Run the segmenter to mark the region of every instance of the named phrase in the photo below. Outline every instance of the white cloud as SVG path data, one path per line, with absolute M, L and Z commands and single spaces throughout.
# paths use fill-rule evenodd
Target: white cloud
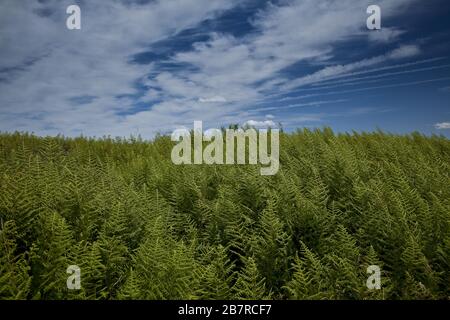
M 227 102 L 227 101 L 224 97 L 220 96 L 212 96 L 214 97 L 204 98 L 199 98 L 199 102 L 204 103 L 214 103 Z
M 450 129 L 450 122 L 444 122 L 440 123 L 437 123 L 433 126 L 437 129 L 440 130 L 446 129 Z
M 261 128 L 264 127 L 275 127 L 277 126 L 274 121 L 270 120 L 259 121 L 255 120 L 249 120 L 244 123 L 244 126 L 247 125 L 251 127 Z
M 372 42 L 387 43 L 392 42 L 398 40 L 401 35 L 405 33 L 405 31 L 404 30 L 400 30 L 395 28 L 384 27 L 380 30 L 375 30 L 369 33 L 368 39 Z
M 271 5 L 251 21 L 257 31 L 240 38 L 225 34 L 212 34 L 209 40 L 197 43 L 191 50 L 174 53 L 169 62 L 191 65 L 195 71 L 179 69 L 161 71 L 156 64 L 140 65 L 128 63 L 132 55 L 147 50 L 156 42 L 170 37 L 180 31 L 195 27 L 201 22 L 229 9 L 243 1 L 217 0 L 188 0 L 154 1 L 139 5 L 124 1 L 82 1 L 82 31 L 70 31 L 65 28 L 65 8 L 72 3 L 68 0 L 26 1 L 5 0 L 0 2 L 0 104 L 0 124 L 3 130 L 23 130 L 46 134 L 64 133 L 70 135 L 127 135 L 138 132 L 146 136 L 200 119 L 207 123 L 222 121 L 230 123 L 237 122 L 248 115 L 245 108 L 265 98 L 268 92 L 291 82 L 280 75 L 280 71 L 300 61 L 317 61 L 326 62 L 333 58 L 333 44 L 359 36 L 365 27 L 365 9 L 370 1 L 343 0 L 339 1 L 315 0 L 294 0 L 277 5 Z M 379 63 L 388 59 L 405 58 L 419 53 L 417 47 L 407 46 L 392 52 L 389 57 L 377 57 L 347 65 L 330 67 L 307 77 L 308 81 L 328 78 Z M 412 0 L 379 0 L 385 18 L 401 12 Z M 150 104 L 146 109 L 129 113 L 136 101 L 133 97 L 139 92 L 135 85 L 140 82 L 150 87 L 137 102 Z M 68 102 L 79 96 L 96 97 L 81 106 Z M 305 79 L 297 79 L 297 85 L 305 84 Z M 42 15 L 47 10 L 51 15 Z
M 192 27 L 216 14 L 232 7 L 237 1 L 217 0 L 189 0 L 155 1 L 140 5 L 130 4 L 125 1 L 87 1 L 81 5 L 82 29 L 78 31 L 67 31 L 65 24 L 66 14 L 65 9 L 72 1 L 6 1 L 0 2 L 0 40 L 2 47 L 0 54 L 0 78 L 7 78 L 6 82 L 0 82 L 1 125 L 4 130 L 30 130 L 43 134 L 57 132 L 72 135 L 82 133 L 89 135 L 127 135 L 137 130 L 138 125 L 117 114 L 131 108 L 134 100 L 123 96 L 137 94 L 135 83 L 144 78 L 153 70 L 153 66 L 138 65 L 128 63 L 130 56 L 143 50 L 154 42 L 168 37 L 181 30 Z M 164 88 L 182 96 L 198 88 L 194 84 L 190 86 L 185 83 L 176 83 L 177 79 L 161 74 L 158 79 Z M 167 124 L 174 121 L 168 117 L 155 115 L 145 128 L 143 134 L 150 135 Z M 97 97 L 91 102 L 80 107 L 68 103 L 68 99 L 78 96 L 88 96 Z M 35 14 L 46 10 L 53 13 L 49 16 Z M 32 120 L 39 113 L 41 120 Z M 152 91 L 146 98 L 151 98 Z
M 393 59 L 401 59 L 411 57 L 420 54 L 420 48 L 416 45 L 404 45 L 392 51 L 388 56 L 388 58 Z

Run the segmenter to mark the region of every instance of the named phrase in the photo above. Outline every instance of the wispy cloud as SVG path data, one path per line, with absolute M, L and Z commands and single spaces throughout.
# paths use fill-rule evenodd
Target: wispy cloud
M 288 105 L 262 105 L 261 101 L 270 102 L 274 93 L 291 93 L 299 87 L 371 72 L 368 67 L 379 71 L 391 68 L 407 67 L 424 62 L 401 63 L 403 59 L 415 58 L 423 51 L 415 44 L 399 45 L 384 51 L 388 53 L 353 62 L 337 64 L 333 61 L 339 44 L 363 36 L 372 42 L 388 43 L 398 39 L 403 31 L 392 27 L 378 34 L 364 32 L 367 7 L 372 1 L 292 0 L 263 4 L 258 12 L 245 18 L 250 27 L 244 34 L 205 29 L 204 24 L 248 2 L 235 0 L 108 1 L 82 1 L 82 31 L 68 31 L 65 27 L 65 8 L 72 2 L 68 0 L 31 1 L 27 2 L 9 0 L 0 2 L 0 39 L 2 46 L 0 53 L 0 123 L 3 130 L 30 130 L 43 134 L 127 135 L 138 132 L 145 136 L 190 123 L 196 119 L 215 124 L 240 122 L 244 119 L 256 119 L 256 113 L 343 102 L 338 100 L 325 101 L 315 94 L 307 98 L 319 97 L 317 101 Z M 187 30 L 202 37 L 184 36 L 185 45 L 169 45 L 167 56 L 137 64 L 133 59 L 139 53 L 157 50 L 161 42 L 173 39 Z M 380 0 L 384 17 L 388 18 L 402 13 L 414 0 Z M 305 68 L 294 74 L 286 74 L 286 70 L 301 63 L 308 65 L 329 64 L 317 72 Z M 368 90 L 387 87 L 379 86 L 361 89 Z M 391 62 L 395 66 L 384 66 Z
M 318 83 L 336 80 L 336 79 L 340 79 L 350 77 L 361 75 L 381 72 L 394 69 L 414 67 L 415 66 L 443 60 L 446 57 L 434 57 L 436 58 L 425 59 L 412 62 L 395 64 L 381 67 L 367 69 L 359 71 L 352 72 L 339 75 L 326 80 L 320 81 Z M 312 86 L 321 85 L 319 84 L 312 84 Z
M 405 33 L 405 31 L 394 28 L 385 27 L 380 30 L 376 30 L 373 32 L 369 33 L 369 35 L 368 39 L 372 42 L 385 43 L 393 42 L 399 39 L 400 36 Z
M 387 72 L 379 74 L 369 76 L 361 77 L 354 77 L 347 79 L 341 79 L 335 82 L 328 82 L 324 85 L 316 85 L 310 88 L 304 89 L 305 90 L 320 90 L 339 87 L 344 86 L 350 86 L 359 85 L 367 83 L 372 83 L 382 81 L 386 81 L 390 79 L 384 79 L 394 76 L 409 74 L 428 71 L 439 70 L 450 68 L 450 64 L 445 64 L 436 66 L 421 68 L 406 70 L 394 72 Z M 369 79 L 371 81 L 365 81 Z
M 343 65 L 335 65 L 324 68 L 314 73 L 289 82 L 283 86 L 283 90 L 293 89 L 297 87 L 315 83 L 322 82 L 326 80 L 335 79 L 340 76 L 347 75 L 351 72 L 383 63 L 391 60 L 395 60 L 415 56 L 419 54 L 420 50 L 417 46 L 411 45 L 404 45 L 384 55 L 379 56 Z
M 220 96 L 212 96 L 214 97 L 204 98 L 199 98 L 199 100 L 198 101 L 202 103 L 208 103 L 227 102 L 227 101 L 224 97 Z
M 372 86 L 346 90 L 332 91 L 310 94 L 286 97 L 280 100 L 284 101 L 290 101 L 294 100 L 325 96 L 332 95 L 339 95 L 360 92 L 381 89 L 403 87 L 407 87 L 420 85 L 430 83 L 450 80 L 450 77 L 439 77 L 441 78 L 425 79 L 426 80 L 412 81 L 399 83 L 382 85 L 378 86 Z
M 332 105 L 341 103 L 346 102 L 349 100 L 347 99 L 337 99 L 335 100 L 321 100 L 303 103 L 299 103 L 284 105 L 280 105 L 275 107 L 267 106 L 268 107 L 250 109 L 249 111 L 252 112 L 259 111 L 257 112 L 268 111 L 278 110 L 277 111 L 288 109 L 307 107 L 315 107 L 325 105 Z M 290 100 L 289 98 L 285 98 L 285 100 Z M 296 98 L 291 98 L 294 99 Z M 284 100 L 279 100 L 282 101 Z
M 82 133 L 93 135 L 113 134 L 127 135 L 136 131 L 136 125 L 125 120 L 120 114 L 132 108 L 136 101 L 133 96 L 139 94 L 136 84 L 153 71 L 154 67 L 129 63 L 129 57 L 162 39 L 169 37 L 184 29 L 194 27 L 203 21 L 233 7 L 238 2 L 222 0 L 189 0 L 153 1 L 135 5 L 129 1 L 90 1 L 82 3 L 82 30 L 70 31 L 65 28 L 66 8 L 72 1 L 53 1 L 1 1 L 0 6 L 0 37 L 2 44 L 0 55 L 0 77 L 7 80 L 0 83 L 0 98 L 2 113 L 0 119 L 2 128 L 12 130 L 25 130 L 53 134 L 61 132 L 70 135 Z M 76 107 L 70 102 L 84 96 L 91 96 L 96 98 L 80 107 Z M 152 127 L 164 120 L 170 124 L 175 121 L 160 115 L 147 126 Z M 38 112 L 42 115 L 42 120 L 34 122 L 32 117 Z M 166 86 L 175 91 L 176 85 Z M 49 11 L 50 15 L 38 14 Z M 146 129 L 146 134 L 154 130 Z

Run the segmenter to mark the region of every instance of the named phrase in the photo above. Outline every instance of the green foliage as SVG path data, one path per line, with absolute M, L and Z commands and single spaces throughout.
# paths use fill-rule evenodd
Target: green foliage
M 173 238 L 169 229 L 167 229 L 162 217 L 157 217 L 153 223 L 149 226 L 147 238 L 138 249 L 133 259 L 133 266 L 132 274 L 125 286 L 123 296 L 133 298 L 138 297 L 142 299 L 186 299 L 193 298 L 197 282 L 196 272 L 197 264 L 193 256 L 193 246 L 188 246 L 182 241 L 178 241 Z
M 233 289 L 235 293 L 235 299 L 261 300 L 266 299 L 270 299 L 270 293 L 268 293 L 265 284 L 265 278 L 261 277 L 256 264 L 254 258 L 250 257 L 245 259 L 245 263 L 243 269 L 239 274 L 235 285 Z
M 17 246 L 13 239 L 17 239 L 17 232 L 14 221 L 12 220 L 0 225 L 0 244 L 1 248 L 0 253 L 0 299 L 26 299 L 30 287 L 31 279 L 28 273 L 29 267 L 24 254 L 16 255 Z
M 304 130 L 280 136 L 280 171 L 274 176 L 261 176 L 258 166 L 223 166 L 213 165 L 177 166 L 172 164 L 170 155 L 173 144 L 167 136 L 158 136 L 152 143 L 137 139 L 42 138 L 20 133 L 0 135 L 0 299 L 450 299 L 450 142 L 445 137 L 426 137 L 416 133 L 404 136 L 375 133 L 335 134 L 326 127 L 322 130 Z M 366 288 L 367 269 L 371 264 L 381 267 L 381 291 Z M 78 265 L 81 271 L 81 290 L 68 290 L 66 284 L 69 265 Z
M 38 230 L 41 230 L 36 240 L 31 247 L 30 251 L 31 265 L 31 269 L 33 277 L 32 286 L 32 294 L 33 298 L 54 299 L 60 299 L 65 298 L 68 292 L 66 284 L 67 277 L 66 270 L 69 265 L 72 265 L 70 257 L 72 253 L 73 241 L 70 231 L 64 219 L 56 212 L 44 212 L 40 218 Z
M 203 266 L 199 268 L 199 277 L 200 281 L 198 290 L 196 294 L 197 298 L 209 300 L 228 300 L 233 298 L 233 284 L 235 276 L 234 270 L 235 266 L 233 262 L 227 257 L 227 249 L 220 245 L 213 249 L 210 254 L 206 255 L 209 261 Z

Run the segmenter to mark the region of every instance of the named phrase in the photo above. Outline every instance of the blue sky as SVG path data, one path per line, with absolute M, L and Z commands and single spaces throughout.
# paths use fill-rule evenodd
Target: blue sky
M 0 8 L 0 131 L 27 131 L 42 135 L 128 136 L 139 134 L 146 138 L 182 127 L 192 128 L 193 120 L 203 120 L 205 129 L 236 123 L 263 126 L 281 123 L 286 130 L 329 126 L 337 131 L 368 131 L 380 129 L 395 133 L 420 132 L 450 135 L 450 4 L 445 0 L 338 0 L 281 0 L 277 1 L 249 0 L 209 0 L 119 1 L 1 0 Z M 372 4 L 380 5 L 382 12 L 382 30 L 374 31 L 366 29 L 366 8 Z M 66 7 L 77 3 L 81 9 L 82 30 L 67 30 L 66 25 Z

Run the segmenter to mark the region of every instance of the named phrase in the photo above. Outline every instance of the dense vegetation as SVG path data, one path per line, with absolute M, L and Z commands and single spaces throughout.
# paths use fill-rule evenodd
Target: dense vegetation
M 422 299 L 450 299 L 450 141 L 443 137 L 427 137 L 417 134 L 402 136 L 374 133 L 336 135 L 329 129 L 314 131 L 305 130 L 281 136 L 280 170 L 276 176 L 261 176 L 257 166 L 210 166 L 206 165 L 176 166 L 171 163 L 170 154 L 173 144 L 168 137 L 159 137 L 150 143 L 136 139 L 41 138 L 26 134 L 0 134 L 0 299 Z M 368 290 L 366 267 L 374 264 L 382 267 L 382 290 Z M 81 290 L 67 290 L 68 265 L 78 265 L 81 269 Z

